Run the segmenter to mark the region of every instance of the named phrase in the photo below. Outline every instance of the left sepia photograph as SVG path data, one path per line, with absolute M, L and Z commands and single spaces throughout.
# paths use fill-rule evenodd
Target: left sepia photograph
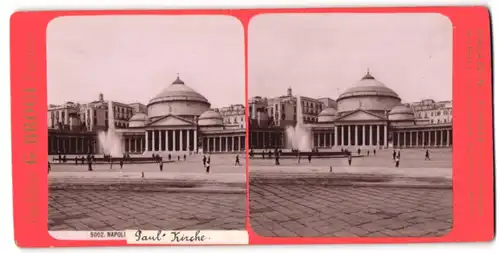
M 246 123 L 245 110 L 245 78 L 244 33 L 241 23 L 233 17 L 210 15 L 165 16 L 143 15 L 112 15 L 108 16 L 68 16 L 52 20 L 47 28 L 48 158 L 48 230 L 55 239 L 69 238 L 72 231 L 171 230 L 245 230 L 246 195 L 245 144 Z

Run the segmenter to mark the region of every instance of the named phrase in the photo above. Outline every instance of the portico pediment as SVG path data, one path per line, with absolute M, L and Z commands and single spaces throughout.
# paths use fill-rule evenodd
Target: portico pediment
M 164 117 L 163 117 L 147 125 L 150 126 L 193 126 L 196 124 L 193 122 L 180 117 L 173 115 L 168 115 Z
M 358 110 L 353 112 L 352 112 L 338 118 L 337 119 L 336 121 L 340 122 L 349 121 L 381 121 L 386 119 L 378 115 L 367 111 L 362 110 Z

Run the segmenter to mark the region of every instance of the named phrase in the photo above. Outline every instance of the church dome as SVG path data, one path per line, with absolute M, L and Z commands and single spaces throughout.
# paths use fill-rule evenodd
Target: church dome
M 360 109 L 370 111 L 381 112 L 389 110 L 401 102 L 401 100 L 397 93 L 378 80 L 367 71 L 365 76 L 341 94 L 337 100 L 337 109 L 339 113 L 354 111 Z
M 403 105 L 398 105 L 389 111 L 388 115 L 388 119 L 391 121 L 404 121 L 408 120 L 411 121 L 415 120 L 415 116 L 413 111 L 409 106 Z
M 198 119 L 198 125 L 203 126 L 212 126 L 223 125 L 223 118 L 221 114 L 217 111 L 210 109 L 203 113 L 202 113 Z
M 180 101 L 196 101 L 201 102 L 208 103 L 208 100 L 203 96 L 190 87 L 185 84 L 178 76 L 177 79 L 170 85 L 157 94 L 154 98 L 150 100 L 149 104 L 161 102 L 176 101 L 182 100 Z
M 334 108 L 328 107 L 329 108 L 325 108 L 323 111 L 322 110 L 318 116 L 318 122 L 320 123 L 329 122 L 333 122 L 337 114 L 337 112 Z
M 178 77 L 169 86 L 164 89 L 148 102 L 148 115 L 150 119 L 153 119 L 168 115 L 175 115 L 188 118 L 193 118 L 197 117 L 210 108 L 210 104 L 206 98 L 187 85 Z
M 146 114 L 142 113 L 135 113 L 129 120 L 129 127 L 144 127 L 148 118 Z

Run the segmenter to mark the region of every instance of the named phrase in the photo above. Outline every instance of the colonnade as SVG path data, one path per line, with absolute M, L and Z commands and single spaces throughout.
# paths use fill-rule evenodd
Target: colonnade
M 193 129 L 171 129 L 167 130 L 146 130 L 145 144 L 146 150 L 154 152 L 155 151 L 195 151 L 197 144 L 197 130 Z
M 312 142 L 314 147 L 328 147 L 367 146 L 383 146 L 387 145 L 388 130 L 387 125 L 369 125 L 365 124 L 363 125 L 339 125 L 332 128 L 321 130 L 316 130 L 312 135 Z
M 431 129 L 429 130 L 413 130 L 395 131 L 393 134 L 393 146 L 398 147 L 448 147 L 452 145 L 452 129 Z
M 237 136 L 208 136 L 203 138 L 203 142 L 202 147 L 204 152 L 240 152 L 245 150 L 245 135 L 239 135 Z
M 57 153 L 65 154 L 83 154 L 94 153 L 97 149 L 96 141 L 93 137 L 89 136 L 51 136 L 49 133 L 48 140 L 48 154 L 59 154 Z

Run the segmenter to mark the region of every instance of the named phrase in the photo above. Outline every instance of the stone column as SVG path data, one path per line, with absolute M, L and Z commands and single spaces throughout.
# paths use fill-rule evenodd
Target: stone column
M 384 125 L 384 146 L 387 147 L 388 147 L 388 142 L 387 144 L 388 139 L 388 135 L 387 134 L 388 130 L 388 126 L 386 125 Z
M 351 142 L 350 144 L 351 138 L 351 129 L 349 124 L 347 127 L 348 132 L 347 130 L 348 134 L 348 140 L 346 144 L 346 146 L 350 146 Z
M 224 137 L 225 141 L 225 152 L 229 152 L 229 145 L 228 147 L 229 141 L 228 143 L 229 137 Z
M 435 130 L 434 133 L 434 146 L 438 146 L 437 139 L 437 130 Z
M 450 146 L 450 131 L 448 130 L 446 130 L 446 137 L 447 135 L 446 142 L 446 146 Z
M 427 131 L 427 142 L 428 140 L 427 144 L 428 148 L 431 144 L 431 132 L 429 131 Z
M 177 138 L 176 134 L 176 130 L 172 130 L 173 135 L 172 133 L 173 141 L 173 146 L 172 151 L 177 151 L 176 147 L 175 143 L 176 145 L 176 138 Z
M 180 131 L 179 129 L 179 150 L 182 151 L 183 151 L 183 144 L 184 136 L 183 132 L 185 132 L 181 129 Z
M 441 130 L 439 131 L 440 133 L 440 146 L 443 147 L 444 145 L 444 137 L 443 139 L 444 136 L 443 131 L 445 130 Z
M 152 149 L 150 150 L 155 151 L 155 130 L 153 130 L 151 131 L 152 137 Z
M 148 140 L 149 132 L 147 129 L 145 132 L 145 150 L 148 151 L 149 151 L 148 144 Z
M 219 150 L 217 151 L 221 152 L 223 151 L 222 148 L 222 137 L 219 136 L 218 138 L 219 142 Z
M 235 137 L 234 139 L 233 137 L 233 146 L 235 142 L 236 144 L 237 142 L 237 147 L 236 151 L 239 152 L 241 148 L 240 147 L 240 142 L 239 137 Z M 237 141 L 234 141 L 235 140 Z
M 332 144 L 332 146 L 338 146 L 338 141 L 337 143 L 338 137 L 338 126 L 334 126 L 334 134 Z
M 362 142 L 362 146 L 367 146 L 366 139 L 366 128 L 365 130 L 366 125 L 362 125 L 361 127 L 362 131 L 362 139 L 363 137 Z
M 368 135 L 369 137 L 367 145 L 370 146 L 374 145 L 373 144 L 372 141 L 373 143 L 372 139 L 373 139 L 372 127 L 371 125 L 367 125 L 368 127 Z
M 169 137 L 168 139 L 169 131 L 171 130 L 165 130 L 165 151 L 170 151 L 169 148 Z
M 379 125 L 377 125 L 376 127 L 377 143 L 376 141 L 378 147 L 379 145 L 380 147 L 380 130 L 381 126 Z
M 186 129 L 187 139 L 186 137 L 187 141 L 187 150 L 188 152 L 192 150 L 189 149 L 191 148 L 190 137 L 190 132 L 193 130 L 189 129 L 187 131 Z
M 358 127 L 360 126 L 356 125 L 355 125 L 354 129 L 355 137 L 355 141 L 354 139 L 355 145 L 356 146 L 358 146 Z
M 192 130 L 194 131 L 194 139 L 193 137 L 194 141 L 193 139 L 194 143 L 194 151 L 197 152 L 198 148 L 198 143 L 197 132 L 196 130 Z
M 158 151 L 162 151 L 162 144 L 164 140 L 161 139 L 163 130 L 159 130 L 158 133 L 159 144 L 158 147 Z

